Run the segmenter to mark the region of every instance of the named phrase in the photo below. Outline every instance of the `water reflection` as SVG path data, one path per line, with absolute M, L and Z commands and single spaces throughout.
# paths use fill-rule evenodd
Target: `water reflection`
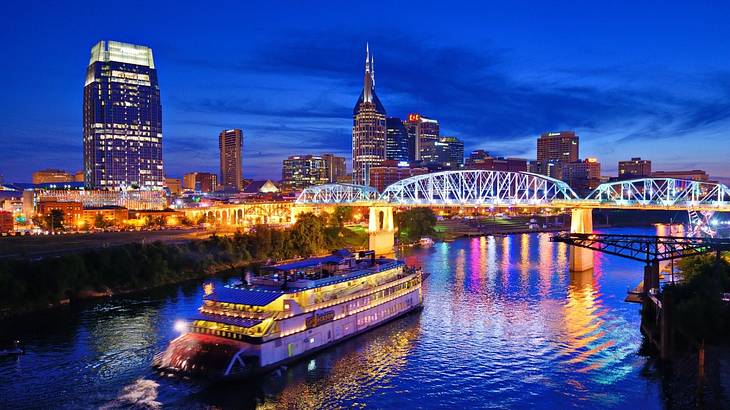
M 636 355 L 640 342 L 638 308 L 623 302 L 626 290 L 641 279 L 641 264 L 596 254 L 593 272 L 568 273 L 568 246 L 550 242 L 548 234 L 523 234 L 499 237 L 477 237 L 437 244 L 429 249 L 410 249 L 403 257 L 409 265 L 421 266 L 430 274 L 424 285 L 426 302 L 423 311 L 381 327 L 259 380 L 207 386 L 189 381 L 160 378 L 148 368 L 153 355 L 175 336 L 173 322 L 196 311 L 203 293 L 200 283 L 168 288 L 133 297 L 116 298 L 42 314 L 36 320 L 4 326 L 26 342 L 30 353 L 16 362 L 0 361 L 0 408 L 32 403 L 39 407 L 100 407 L 157 406 L 215 408 L 338 408 L 359 407 L 384 408 L 547 408 L 581 407 L 620 408 L 640 400 L 643 408 L 660 408 L 658 386 L 640 376 L 646 361 Z

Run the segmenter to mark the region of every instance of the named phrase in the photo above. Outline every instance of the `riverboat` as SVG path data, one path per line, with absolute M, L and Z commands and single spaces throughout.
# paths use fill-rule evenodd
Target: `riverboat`
M 429 237 L 422 237 L 421 239 L 420 237 L 419 244 L 420 246 L 426 248 L 430 247 L 434 245 L 434 240 Z
M 264 273 L 240 284 L 207 288 L 201 306 L 182 335 L 172 341 L 166 350 L 155 357 L 153 365 L 162 371 L 218 378 L 244 377 L 265 372 L 323 349 L 422 307 L 422 271 L 408 267 L 401 261 L 375 256 L 373 251 L 353 253 L 342 249 L 328 256 L 307 259 L 266 267 Z

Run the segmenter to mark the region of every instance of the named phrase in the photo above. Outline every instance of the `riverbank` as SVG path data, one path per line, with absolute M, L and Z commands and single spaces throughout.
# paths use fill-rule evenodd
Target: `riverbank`
M 363 234 L 343 227 L 328 226 L 324 218 L 310 214 L 303 214 L 292 228 L 280 229 L 261 226 L 249 233 L 237 232 L 230 236 L 213 235 L 209 238 L 178 243 L 135 243 L 71 253 L 40 259 L 0 259 L 0 318 L 7 317 L 68 304 L 73 300 L 121 294 L 140 291 L 212 275 L 267 261 L 291 259 L 326 253 L 335 249 L 361 244 Z

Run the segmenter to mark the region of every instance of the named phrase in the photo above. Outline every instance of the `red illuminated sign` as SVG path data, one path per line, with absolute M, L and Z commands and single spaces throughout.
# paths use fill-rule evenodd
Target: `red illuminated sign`
M 413 122 L 420 121 L 420 114 L 414 113 L 413 114 L 409 114 L 408 119 L 408 121 Z

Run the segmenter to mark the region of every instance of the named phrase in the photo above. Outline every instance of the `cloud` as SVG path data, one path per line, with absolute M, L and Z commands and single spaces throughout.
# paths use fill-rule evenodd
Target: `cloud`
M 487 42 L 475 46 L 417 37 L 393 30 L 366 31 L 365 26 L 334 30 L 287 31 L 249 44 L 228 44 L 225 50 L 214 48 L 206 51 L 205 60 L 198 57 L 195 50 L 170 45 L 165 53 L 163 84 L 166 170 L 181 174 L 199 166 L 213 170 L 217 165 L 217 136 L 222 128 L 244 128 L 244 167 L 255 176 L 278 176 L 281 159 L 294 154 L 332 152 L 350 157 L 352 109 L 362 86 L 365 40 L 369 40 L 375 59 L 377 92 L 389 116 L 405 117 L 411 111 L 438 119 L 443 133 L 464 139 L 467 150 L 483 148 L 503 155 L 534 156 L 535 136 L 549 130 L 574 129 L 580 133 L 583 152 L 614 158 L 629 152 L 668 157 L 669 148 L 657 152 L 649 146 L 655 141 L 676 139 L 685 142 L 699 135 L 709 142 L 721 138 L 730 116 L 730 72 L 676 73 L 665 67 L 642 67 L 613 64 L 605 66 L 586 66 L 579 56 L 551 67 L 527 66 L 517 50 L 503 49 Z M 75 168 L 80 167 L 81 131 L 79 127 L 71 129 L 19 130 L 2 134 L 5 152 L 10 158 L 2 167 L 24 169 L 30 166 L 12 158 L 27 156 L 27 147 L 32 143 L 37 167 L 49 166 Z M 58 137 L 40 139 L 51 132 Z
M 468 142 L 477 144 L 485 140 L 507 140 L 557 129 L 589 129 L 599 131 L 619 123 L 628 128 L 633 138 L 661 136 L 665 138 L 687 134 L 710 125 L 727 121 L 730 114 L 730 95 L 724 92 L 715 99 L 707 95 L 689 97 L 677 96 L 666 90 L 631 87 L 623 85 L 641 73 L 636 70 L 607 67 L 587 70 L 593 81 L 587 81 L 582 70 L 565 69 L 553 76 L 521 78 L 510 72 L 510 51 L 437 45 L 398 34 L 389 33 L 370 37 L 371 47 L 376 56 L 376 77 L 379 95 L 389 114 L 402 116 L 411 111 L 417 111 L 438 118 L 446 132 L 458 134 Z M 361 67 L 352 63 L 354 54 L 362 54 L 362 37 L 358 34 L 297 32 L 264 46 L 244 61 L 232 66 L 240 68 L 266 67 L 266 71 L 328 79 L 335 83 L 352 85 L 353 101 L 358 90 Z M 728 73 L 718 73 L 715 78 L 699 80 L 705 89 L 714 90 L 730 81 Z M 337 117 L 336 110 L 341 108 L 334 106 L 335 111 L 323 115 Z M 668 79 L 673 78 L 672 73 L 661 73 Z M 653 73 L 642 73 L 648 80 Z M 621 75 L 632 77 L 621 82 Z M 540 73 L 540 67 L 535 67 L 533 72 Z

